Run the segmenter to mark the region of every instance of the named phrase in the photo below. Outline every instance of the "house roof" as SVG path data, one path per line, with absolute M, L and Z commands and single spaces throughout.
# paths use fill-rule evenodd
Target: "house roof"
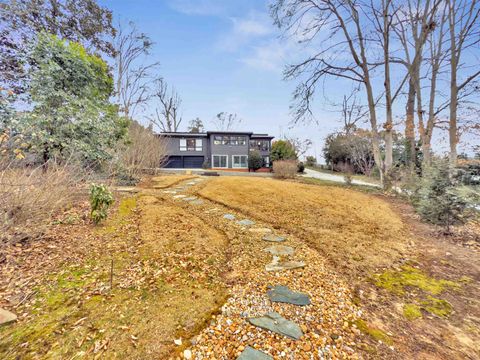
M 269 139 L 273 139 L 274 137 L 275 136 L 271 136 L 267 134 L 253 134 L 252 133 L 251 138 L 255 139 L 257 138 L 261 138 L 265 139 L 265 138 Z
M 199 133 L 181 132 L 162 132 L 157 135 L 171 137 L 206 137 L 208 136 L 207 133 Z
M 254 134 L 253 132 L 239 131 L 208 131 L 206 132 L 197 133 L 183 132 L 162 132 L 158 134 L 159 136 L 176 137 L 207 137 L 210 135 L 218 134 L 235 135 L 248 135 L 252 138 L 274 139 L 274 137 L 267 134 Z
M 254 134 L 252 132 L 238 131 L 223 131 L 220 130 L 216 131 L 207 131 L 207 134 L 225 134 L 242 135 L 250 135 Z

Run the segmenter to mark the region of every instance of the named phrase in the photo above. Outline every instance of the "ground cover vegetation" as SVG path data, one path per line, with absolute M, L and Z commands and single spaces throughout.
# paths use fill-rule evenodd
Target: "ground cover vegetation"
M 379 5 L 326 0 L 316 2 L 299 0 L 274 2 L 271 9 L 275 23 L 286 32 L 298 32 L 305 46 L 317 45 L 328 23 L 328 37 L 322 40 L 320 54 L 287 68 L 286 78 L 303 80 L 295 92 L 294 116 L 297 122 L 311 115 L 313 97 L 322 77 L 333 76 L 362 85 L 363 96 L 356 86 L 341 105 L 344 128 L 326 139 L 325 154 L 334 170 L 377 176 L 386 189 L 395 188 L 394 197 L 372 188 L 354 188 L 297 178 L 301 158 L 312 142 L 286 138 L 273 143 L 271 155 L 275 179 L 223 177 L 199 181 L 193 175 L 147 176 L 165 161 L 165 144 L 154 130 L 177 131 L 182 123 L 180 95 L 159 73 L 159 64 L 150 57 L 153 42 L 132 23 L 113 26 L 111 12 L 93 0 L 4 1 L 0 5 L 0 254 L 0 307 L 18 313 L 17 322 L 0 328 L 0 357 L 8 359 L 28 358 L 189 358 L 189 346 L 205 358 L 235 358 L 252 342 L 279 356 L 308 358 L 315 349 L 327 357 L 428 358 L 475 358 L 480 350 L 478 275 L 480 271 L 478 210 L 479 162 L 470 155 L 456 154 L 459 140 L 479 129 L 475 122 L 478 72 L 467 65 L 467 54 L 478 49 L 479 1 L 434 0 L 423 3 L 384 1 Z M 276 231 L 287 237 L 307 267 L 296 272 L 263 272 L 268 262 L 259 233 Z M 305 337 L 301 344 L 246 325 L 246 316 L 261 315 L 264 310 L 278 310 L 301 324 Z M 310 294 L 314 304 L 303 310 L 267 303 L 264 294 L 277 281 Z M 446 159 L 433 153 L 433 134 L 446 130 L 450 148 Z M 231 130 L 241 122 L 237 115 L 221 111 L 215 121 L 220 130 Z M 248 217 L 262 226 L 249 228 L 224 217 L 227 211 L 235 219 Z M 137 122 L 140 111 L 152 112 L 148 128 Z M 189 132 L 203 132 L 203 122 L 198 118 L 190 122 Z M 252 155 L 248 165 L 255 170 L 261 158 Z M 402 201 L 403 196 L 412 201 L 417 213 Z M 379 109 L 385 109 L 385 123 L 380 123 Z M 369 119 L 369 129 L 361 129 L 362 119 Z M 449 83 L 447 91 L 438 89 L 437 83 Z M 403 132 L 394 118 L 405 119 Z M 315 158 L 307 158 L 307 166 L 316 166 Z M 441 233 L 428 224 L 444 226 Z M 400 117 L 392 110 L 406 108 Z M 417 222 L 418 213 L 427 223 Z

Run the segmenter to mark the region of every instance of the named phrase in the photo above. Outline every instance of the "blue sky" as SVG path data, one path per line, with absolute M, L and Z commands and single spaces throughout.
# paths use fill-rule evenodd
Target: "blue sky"
M 139 0 L 133 1 L 104 0 L 99 1 L 112 10 L 116 19 L 131 20 L 155 42 L 151 58 L 161 62 L 160 73 L 179 93 L 183 101 L 183 129 L 187 126 L 188 121 L 198 116 L 207 124 L 221 111 L 236 113 L 243 120 L 237 130 L 251 130 L 257 132 L 266 132 L 278 137 L 285 135 L 311 139 L 315 145 L 309 152 L 320 156 L 324 136 L 340 125 L 335 119 L 339 115 L 328 111 L 323 115 L 317 114 L 322 120 L 322 125 L 296 125 L 292 128 L 289 106 L 295 84 L 281 80 L 283 67 L 295 52 L 295 45 L 279 38 L 280 34 L 268 14 L 268 1 L 252 0 L 233 1 L 229 0 Z
M 182 106 L 183 122 L 180 130 L 185 130 L 189 120 L 200 117 L 208 129 L 213 129 L 211 122 L 217 113 L 224 111 L 237 114 L 243 121 L 237 129 L 268 133 L 278 138 L 285 134 L 290 137 L 309 138 L 314 142 L 308 153 L 321 159 L 322 147 L 326 135 L 341 127 L 339 108 L 333 107 L 331 103 L 341 103 L 343 96 L 351 91 L 352 85 L 345 80 L 331 79 L 325 81 L 323 89 L 318 89 L 314 107 L 317 123 L 292 125 L 289 108 L 296 83 L 283 81 L 282 71 L 285 65 L 301 58 L 310 50 L 302 48 L 291 39 L 281 38 L 280 32 L 273 24 L 268 11 L 269 0 L 99 0 L 100 3 L 112 10 L 116 21 L 134 21 L 141 32 L 146 32 L 155 43 L 150 61 L 161 61 L 160 73 L 170 85 L 174 86 L 183 100 Z M 436 130 L 434 147 L 437 151 L 446 149 L 448 140 L 446 134 Z M 460 147 L 460 151 L 471 148 L 478 140 L 468 136 Z M 394 108 L 395 114 L 402 117 L 404 113 L 404 101 Z M 384 109 L 378 109 L 379 123 L 383 123 Z M 142 116 L 146 116 L 154 111 L 150 107 Z M 383 87 L 382 81 L 375 87 L 381 91 Z M 399 117 L 397 130 L 402 131 Z

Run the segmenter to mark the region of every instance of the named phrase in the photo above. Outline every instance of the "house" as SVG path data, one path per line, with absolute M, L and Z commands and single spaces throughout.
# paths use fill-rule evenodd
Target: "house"
M 266 134 L 255 134 L 251 132 L 215 131 L 209 131 L 202 133 L 172 132 L 159 134 L 166 140 L 167 153 L 168 157 L 164 167 L 171 168 L 203 168 L 201 167 L 216 169 L 248 169 L 248 156 L 251 151 L 258 150 L 264 160 L 265 167 L 268 167 L 270 162 L 269 156 L 273 137 Z

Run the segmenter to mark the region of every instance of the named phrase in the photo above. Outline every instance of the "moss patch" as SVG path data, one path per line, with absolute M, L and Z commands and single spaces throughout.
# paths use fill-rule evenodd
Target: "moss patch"
M 382 341 L 384 343 L 388 345 L 392 345 L 393 341 L 386 333 L 381 330 L 377 328 L 371 327 L 363 320 L 359 319 L 354 322 L 354 323 L 361 332 L 370 336 L 374 339 L 378 341 Z
M 452 313 L 453 309 L 452 305 L 447 301 L 445 300 L 429 296 L 426 300 L 421 302 L 423 308 L 430 313 L 443 318 L 446 318 Z
M 405 288 L 412 287 L 420 289 L 436 296 L 448 288 L 458 289 L 459 285 L 453 281 L 442 279 L 437 279 L 428 276 L 420 270 L 409 265 L 405 265 L 399 270 L 388 270 L 379 275 L 375 276 L 375 284 L 379 287 L 385 288 L 387 290 L 400 295 L 405 293 Z
M 421 308 L 418 305 L 414 304 L 405 304 L 403 308 L 403 313 L 405 317 L 409 320 L 414 320 L 420 318 L 422 318 Z

